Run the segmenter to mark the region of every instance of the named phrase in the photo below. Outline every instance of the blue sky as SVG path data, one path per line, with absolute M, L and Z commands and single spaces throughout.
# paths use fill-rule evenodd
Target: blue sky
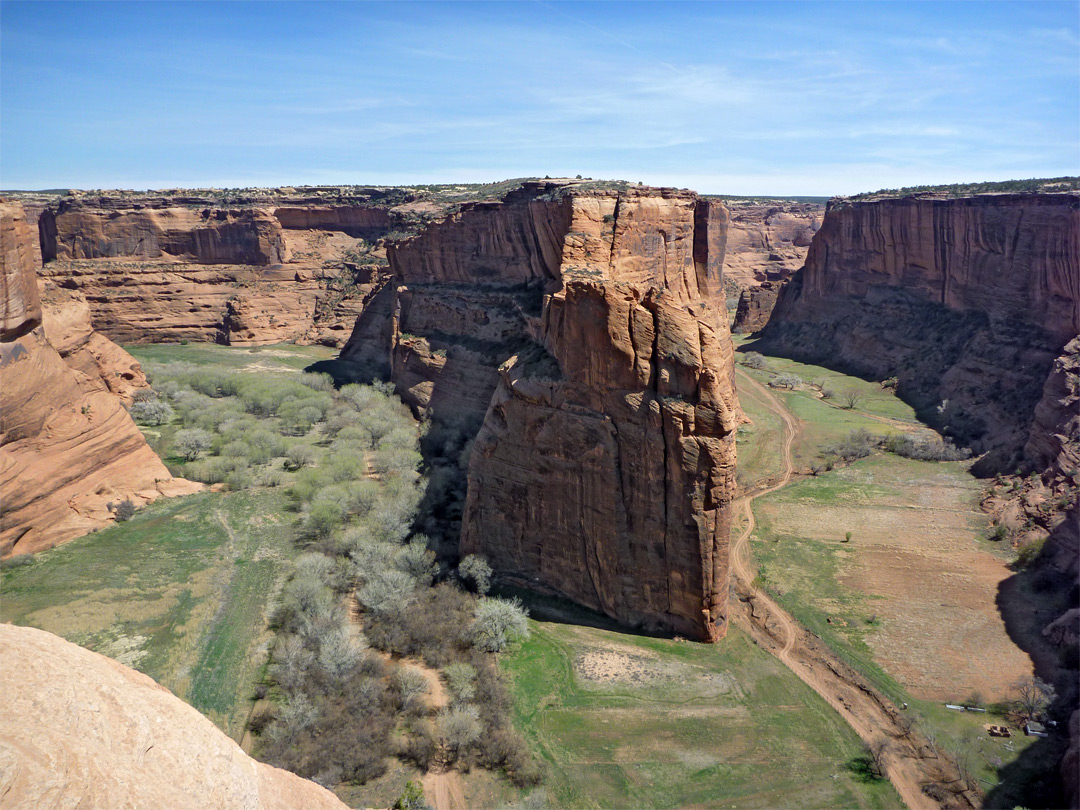
M 0 188 L 219 186 L 343 183 L 485 182 L 520 176 L 583 175 L 693 188 L 708 193 L 833 195 L 901 185 L 1080 174 L 1080 2 L 685 3 L 266 3 L 262 2 L 0 3 Z

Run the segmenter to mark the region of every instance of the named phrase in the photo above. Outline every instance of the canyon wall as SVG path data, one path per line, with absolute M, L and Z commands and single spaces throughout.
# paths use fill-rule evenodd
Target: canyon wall
M 388 251 L 395 284 L 387 332 L 392 376 L 400 393 L 416 410 L 436 420 L 481 425 L 468 461 L 468 486 L 461 523 L 460 554 L 485 553 L 501 576 L 529 587 L 554 592 L 629 624 L 715 641 L 726 631 L 730 502 L 734 493 L 734 431 L 739 419 L 721 282 L 728 216 L 725 207 L 684 191 L 590 184 L 526 182 L 499 201 L 467 205 Z M 364 350 L 367 342 L 356 334 L 342 353 L 347 360 Z
M 783 288 L 762 343 L 768 350 L 811 361 L 827 360 L 876 379 L 898 376 L 900 393 L 928 421 L 977 451 L 993 451 L 982 467 L 1011 470 L 1022 458 L 1031 433 L 1032 419 L 1054 361 L 1080 329 L 1080 195 L 1066 194 L 994 194 L 955 199 L 895 198 L 867 202 L 833 201 L 808 253 L 805 267 Z M 1063 420 L 1061 406 L 1047 405 L 1040 422 Z
M 230 196 L 217 193 L 73 193 L 41 207 L 38 223 L 44 277 L 58 287 L 76 291 L 86 299 L 94 323 L 107 337 L 122 342 L 214 341 L 235 345 L 259 345 L 287 341 L 343 346 L 357 318 L 389 277 L 381 238 L 407 219 L 390 211 L 412 198 L 398 190 L 371 190 L 345 195 L 339 190 L 301 193 L 283 190 Z
M 0 251 L 3 257 L 0 296 L 4 302 L 3 338 L 0 342 L 0 365 L 4 385 L 0 389 L 0 498 L 4 508 L 0 525 L 0 556 L 39 551 L 107 524 L 113 517 L 108 505 L 131 497 L 137 504 L 198 488 L 184 481 L 173 479 L 139 432 L 122 404 L 145 380 L 135 359 L 91 329 L 85 301 L 69 293 L 52 290 L 39 291 L 33 263 L 32 235 L 20 206 L 0 202 Z
M 820 227 L 826 206 L 819 203 L 806 203 L 787 200 L 763 201 L 734 200 L 727 203 L 731 213 L 724 270 L 725 279 L 733 286 L 745 289 L 766 281 L 778 282 L 788 278 L 801 268 L 814 235 Z
M 253 760 L 205 717 L 147 676 L 112 660 L 37 629 L 0 624 L 0 657 L 11 681 L 0 695 L 0 791 L 5 807 L 44 810 L 78 807 L 188 809 L 199 807 L 223 810 L 345 810 L 345 806 L 328 790 L 295 775 Z
M 45 210 L 39 218 L 43 261 L 126 257 L 146 259 L 170 258 L 202 264 L 241 264 L 264 265 L 279 263 L 285 253 L 280 224 L 267 212 L 257 209 L 199 208 L 192 206 L 171 205 L 163 199 L 136 202 L 103 196 L 92 200 L 67 196 Z
M 767 324 L 781 287 L 804 263 L 810 244 L 821 223 L 825 210 L 825 204 L 787 200 L 732 200 L 727 203 L 731 211 L 724 270 L 725 287 L 729 296 L 738 295 L 738 303 L 732 326 L 733 331 L 741 333 L 757 332 Z

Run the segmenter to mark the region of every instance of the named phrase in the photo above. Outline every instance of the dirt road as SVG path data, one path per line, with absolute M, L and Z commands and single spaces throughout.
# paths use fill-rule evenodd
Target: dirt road
M 782 453 L 785 468 L 781 476 L 768 486 L 745 495 L 736 503 L 747 524 L 734 543 L 731 554 L 732 583 L 739 600 L 733 618 L 751 633 L 752 637 L 830 704 L 869 747 L 879 765 L 909 808 L 975 808 L 980 798 L 962 789 L 956 768 L 912 727 L 910 720 L 870 686 L 866 680 L 832 653 L 818 638 L 804 629 L 765 593 L 753 585 L 754 575 L 749 562 L 748 541 L 755 527 L 752 500 L 787 485 L 794 472 L 791 447 L 800 429 L 797 420 L 772 392 L 738 368 L 739 384 L 756 390 L 784 422 Z M 922 789 L 926 785 L 933 785 L 934 799 Z

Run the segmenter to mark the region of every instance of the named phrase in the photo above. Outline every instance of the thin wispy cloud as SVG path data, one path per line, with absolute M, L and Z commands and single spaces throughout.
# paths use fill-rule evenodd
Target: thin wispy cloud
M 58 4 L 4 1 L 0 43 L 1 184 L 6 187 L 231 185 L 250 183 L 490 181 L 528 174 L 605 176 L 732 193 L 846 193 L 883 186 L 1080 172 L 1080 29 L 1077 3 L 689 3 L 336 3 L 240 3 Z

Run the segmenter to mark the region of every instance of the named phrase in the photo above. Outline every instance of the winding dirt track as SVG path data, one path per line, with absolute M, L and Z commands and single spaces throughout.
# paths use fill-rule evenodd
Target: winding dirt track
M 739 383 L 758 392 L 785 423 L 782 450 L 785 471 L 776 481 L 761 489 L 752 489 L 737 502 L 737 507 L 746 518 L 746 526 L 734 543 L 731 552 L 732 585 L 738 597 L 732 616 L 761 646 L 773 653 L 780 661 L 830 704 L 874 752 L 879 763 L 907 806 L 913 810 L 928 808 L 972 808 L 978 806 L 980 798 L 960 789 L 961 781 L 955 768 L 911 727 L 911 723 L 861 676 L 837 657 L 815 636 L 803 628 L 765 593 L 753 585 L 754 575 L 749 564 L 748 541 L 756 524 L 751 506 L 753 499 L 781 488 L 789 482 L 795 472 L 790 449 L 800 429 L 796 419 L 772 392 L 738 368 Z M 932 783 L 939 785 L 942 800 L 934 800 L 922 790 L 923 786 Z

